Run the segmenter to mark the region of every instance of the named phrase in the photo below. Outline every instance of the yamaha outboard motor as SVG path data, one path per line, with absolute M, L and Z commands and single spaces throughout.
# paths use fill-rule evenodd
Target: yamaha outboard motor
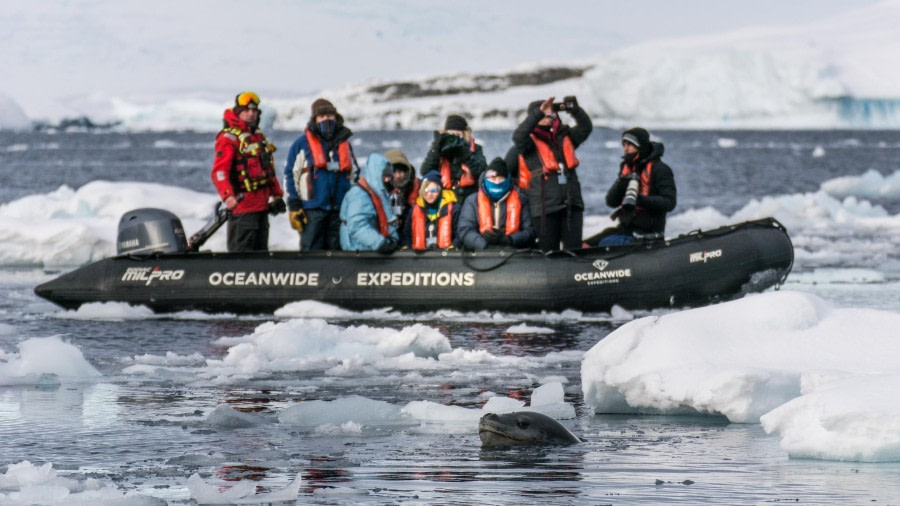
M 121 217 L 118 228 L 117 245 L 117 254 L 184 253 L 187 247 L 184 229 L 180 220 L 177 216 L 166 210 L 151 208 L 143 208 L 127 212 Z

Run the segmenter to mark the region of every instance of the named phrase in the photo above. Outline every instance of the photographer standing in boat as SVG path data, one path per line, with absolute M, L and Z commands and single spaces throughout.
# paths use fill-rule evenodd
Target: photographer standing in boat
M 441 176 L 443 188 L 455 190 L 458 202 L 464 202 L 469 195 L 477 191 L 477 184 L 487 165 L 486 159 L 481 146 L 475 142 L 472 131 L 464 117 L 457 115 L 450 115 L 446 118 L 443 131 L 434 131 L 434 140 L 422 164 L 421 170 L 422 174 L 437 170 Z
M 237 94 L 233 108 L 224 110 L 224 127 L 217 135 L 215 143 L 216 152 L 211 175 L 212 181 L 225 206 L 230 212 L 227 228 L 227 244 L 229 252 L 264 251 L 268 249 L 269 224 L 268 213 L 277 214 L 285 211 L 283 192 L 275 172 L 273 154 L 275 148 L 258 127 L 260 114 L 259 107 L 260 99 L 255 93 L 249 91 Z
M 478 191 L 467 198 L 462 207 L 458 222 L 458 240 L 465 249 L 474 250 L 482 250 L 490 248 L 531 248 L 535 238 L 528 205 L 528 199 L 521 190 L 511 184 L 506 163 L 498 156 L 490 164 L 480 180 Z
M 526 117 L 513 133 L 513 142 L 518 155 L 518 185 L 527 191 L 539 247 L 543 251 L 559 250 L 561 242 L 563 250 L 581 248 L 584 206 L 576 169 L 580 164 L 574 150 L 591 135 L 593 127 L 590 117 L 578 104 L 575 96 L 569 96 L 560 103 L 554 103 L 554 97 L 529 104 Z M 576 121 L 574 128 L 564 124 L 559 117 L 560 110 L 570 114 Z
M 346 251 L 376 251 L 383 254 L 391 254 L 399 248 L 398 218 L 394 213 L 390 200 L 390 183 L 383 181 L 382 176 L 385 170 L 390 164 L 384 156 L 374 153 L 368 156 L 366 165 L 362 170 L 356 184 L 347 193 L 340 210 L 340 245 Z
M 344 197 L 351 185 L 351 175 L 357 164 L 349 140 L 353 133 L 344 125 L 344 120 L 331 102 L 320 97 L 311 105 L 311 116 L 304 133 L 297 138 L 290 148 L 284 170 L 285 183 L 288 193 L 289 220 L 292 227 L 300 233 L 300 250 L 340 250 L 340 218 L 339 214 Z
M 677 192 L 673 173 L 671 168 L 661 160 L 664 150 L 664 144 L 651 141 L 649 131 L 637 127 L 625 131 L 622 136 L 623 154 L 618 176 L 609 189 L 606 196 L 606 205 L 617 209 L 610 218 L 618 220 L 618 225 L 607 229 L 587 240 L 587 245 L 608 246 L 627 244 L 639 240 L 655 240 L 664 238 L 667 213 L 675 209 Z

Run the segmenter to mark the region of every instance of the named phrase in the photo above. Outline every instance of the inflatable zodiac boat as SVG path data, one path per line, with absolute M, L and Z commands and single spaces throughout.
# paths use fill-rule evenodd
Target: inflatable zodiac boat
M 76 269 L 35 288 L 36 294 L 70 310 L 86 303 L 115 301 L 147 306 L 157 312 L 192 310 L 237 313 L 268 313 L 294 301 L 315 300 L 353 310 L 388 308 L 404 311 L 428 311 L 447 308 L 463 311 L 494 310 L 508 312 L 535 312 L 573 309 L 588 312 L 608 312 L 615 304 L 627 309 L 696 306 L 760 291 L 783 283 L 793 264 L 793 247 L 784 227 L 774 219 L 763 219 L 646 243 L 546 253 L 530 250 L 468 252 L 464 251 L 399 251 L 389 256 L 370 252 L 311 251 L 295 252 L 221 253 L 191 251 L 178 218 L 164 210 L 144 209 L 122 217 L 118 240 L 120 254 Z

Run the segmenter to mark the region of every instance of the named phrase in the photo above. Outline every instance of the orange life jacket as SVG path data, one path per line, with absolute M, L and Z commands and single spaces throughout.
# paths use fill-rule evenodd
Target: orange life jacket
M 313 166 L 317 169 L 326 169 L 328 162 L 327 156 L 320 140 L 308 127 L 305 133 L 309 148 L 313 158 Z M 350 172 L 352 169 L 352 159 L 349 141 L 346 140 L 338 144 L 338 165 L 341 172 Z
M 379 233 L 386 238 L 390 236 L 389 224 L 383 204 L 380 197 L 372 190 L 365 178 L 360 177 L 357 184 L 366 191 L 369 195 L 375 208 L 379 229 Z
M 446 249 L 452 247 L 452 216 L 454 203 L 451 202 L 441 207 L 437 221 L 438 225 L 437 236 L 437 246 L 441 249 Z M 417 204 L 413 209 L 411 226 L 412 236 L 412 246 L 415 251 L 423 251 L 427 249 L 426 242 L 426 225 L 428 221 L 424 209 Z
M 536 147 L 539 159 L 540 159 L 544 173 L 552 172 L 556 172 L 560 170 L 560 164 L 549 144 L 544 140 L 538 137 L 534 133 L 530 135 Z M 580 163 L 575 153 L 575 148 L 569 136 L 565 135 L 562 141 L 562 150 L 564 158 L 564 165 L 567 170 L 574 170 Z
M 523 156 L 519 154 L 518 159 L 518 186 L 526 191 L 530 189 L 531 185 L 531 173 L 527 165 Z
M 448 158 L 442 157 L 440 171 L 442 186 L 447 189 L 452 189 L 453 185 L 451 168 L 451 164 Z M 465 164 L 461 164 L 461 168 L 463 172 L 458 182 L 458 187 L 469 187 L 476 184 L 474 177 L 472 176 L 470 168 Z M 475 153 L 475 142 L 474 137 L 470 141 L 470 152 Z
M 505 234 L 508 235 L 518 232 L 521 224 L 521 202 L 517 191 L 512 189 L 508 195 L 506 201 L 506 213 Z M 484 191 L 479 188 L 478 197 L 478 210 L 479 232 L 482 234 L 494 228 L 493 217 L 493 209 L 494 205 Z
M 640 173 L 639 188 L 639 194 L 642 196 L 648 196 L 650 191 L 650 184 L 653 166 L 653 162 L 648 162 L 645 169 Z M 634 170 L 632 166 L 625 164 L 622 169 L 622 176 L 625 177 L 629 176 Z

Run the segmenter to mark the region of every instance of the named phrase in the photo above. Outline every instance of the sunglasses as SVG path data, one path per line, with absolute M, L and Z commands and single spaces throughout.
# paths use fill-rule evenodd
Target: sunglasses
M 435 194 L 440 192 L 440 190 L 441 189 L 432 187 L 433 188 L 428 188 L 423 191 L 426 193 L 435 193 Z
M 247 91 L 239 94 L 236 98 L 236 103 L 240 106 L 245 107 L 252 102 L 253 104 L 258 105 L 260 102 L 258 95 L 251 91 Z

